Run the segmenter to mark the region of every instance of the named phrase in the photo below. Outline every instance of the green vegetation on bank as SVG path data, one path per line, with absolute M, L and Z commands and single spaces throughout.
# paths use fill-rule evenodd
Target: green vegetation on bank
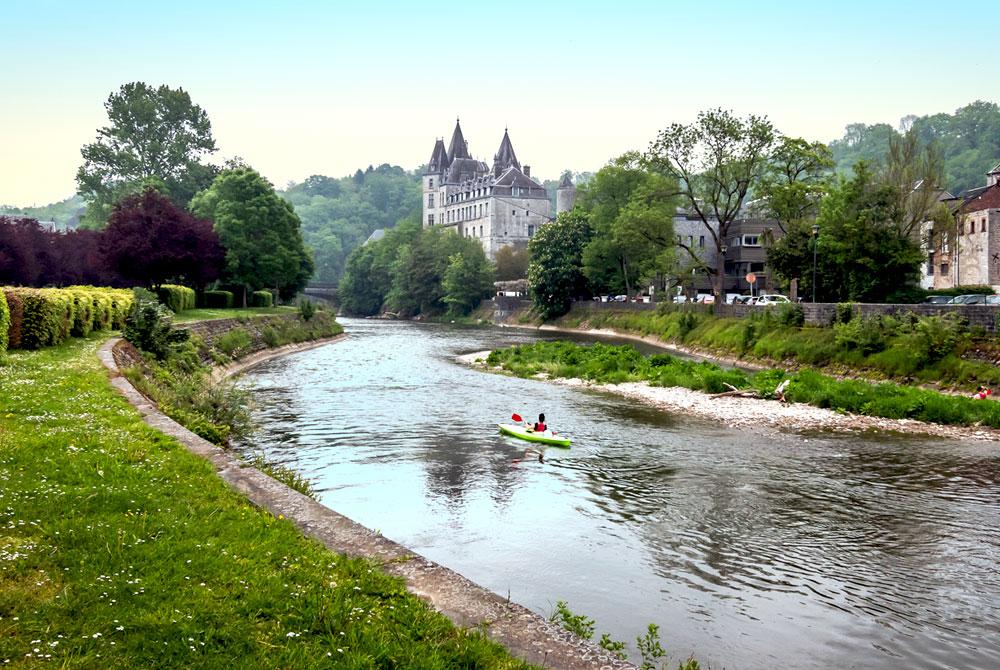
M 771 396 L 778 385 L 786 378 L 790 381 L 784 396 L 790 401 L 856 414 L 894 419 L 912 419 L 939 424 L 1000 426 L 1000 403 L 950 395 L 886 382 L 877 384 L 853 380 L 837 380 L 813 371 L 802 371 L 789 374 L 779 370 L 767 370 L 755 373 L 723 368 L 709 362 L 693 362 L 660 353 L 646 358 L 631 346 L 612 346 L 599 343 L 587 346 L 558 341 L 532 344 L 492 352 L 486 362 L 522 377 L 529 377 L 540 374 L 558 378 L 580 378 L 601 383 L 647 382 L 654 386 L 670 387 L 677 386 L 710 393 L 725 392 L 728 384 L 741 389 L 754 389 L 764 396 Z
M 174 323 L 186 323 L 218 319 L 243 318 L 257 316 L 270 316 L 294 313 L 298 308 L 291 306 L 278 306 L 272 307 L 224 308 L 198 308 L 174 315 Z
M 921 317 L 913 315 L 861 317 L 851 304 L 840 305 L 836 323 L 829 327 L 804 326 L 801 307 L 790 305 L 757 310 L 742 318 L 721 317 L 680 306 L 663 304 L 656 312 L 575 309 L 555 323 L 567 327 L 607 328 L 705 349 L 711 353 L 791 367 L 806 366 L 823 369 L 834 374 L 855 374 L 966 389 L 982 384 L 1000 385 L 1000 369 L 988 362 L 963 358 L 972 348 L 991 349 L 996 345 L 981 332 L 974 332 L 952 317 Z
M 229 489 L 206 462 L 143 423 L 138 413 L 111 387 L 95 353 L 104 338 L 93 334 L 36 352 L 11 351 L 0 370 L 0 562 L 0 664 L 31 666 L 53 663 L 60 667 L 168 668 L 487 667 L 526 667 L 476 633 L 458 630 L 369 562 L 338 556 L 302 536 L 291 523 L 274 518 Z
M 132 292 L 127 290 L 103 288 L 88 286 L 71 286 L 64 289 L 40 289 L 16 287 L 1 287 L 0 291 L 4 294 L 7 307 L 5 319 L 0 315 L 0 323 L 6 321 L 5 336 L 0 342 L 6 340 L 8 348 L 36 349 L 58 344 L 70 337 L 86 336 L 89 332 L 121 328 L 132 305 Z

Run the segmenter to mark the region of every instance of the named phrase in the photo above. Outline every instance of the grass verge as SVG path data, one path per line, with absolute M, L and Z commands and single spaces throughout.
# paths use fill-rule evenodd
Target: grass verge
M 173 319 L 174 323 L 185 323 L 198 321 L 256 316 L 284 315 L 296 312 L 297 308 L 293 306 L 277 306 L 279 307 L 261 308 L 200 308 L 183 311 L 175 315 Z
M 302 536 L 291 524 L 254 508 L 220 481 L 208 463 L 186 451 L 180 444 L 143 424 L 137 412 L 111 388 L 95 354 L 102 335 L 35 352 L 12 352 L 0 367 L 0 663 L 29 667 L 53 663 L 61 667 L 165 668 L 482 667 L 528 667 L 479 634 L 455 628 L 369 562 L 338 556 Z
M 644 356 L 630 345 L 615 346 L 598 343 L 586 346 L 558 341 L 519 346 L 492 352 L 486 362 L 522 377 L 544 374 L 550 377 L 585 379 L 600 383 L 647 382 L 655 386 L 676 386 L 711 393 L 727 391 L 726 384 L 745 389 L 753 389 L 768 397 L 786 377 L 790 380 L 785 395 L 788 400 L 854 414 L 895 419 L 911 419 L 947 425 L 981 425 L 1000 428 L 1000 403 L 944 394 L 926 389 L 910 387 L 889 382 L 873 383 L 855 380 L 838 380 L 813 371 L 804 371 L 788 374 L 780 370 L 766 370 L 751 374 L 737 370 L 728 370 L 707 362 L 694 362 L 663 354 Z

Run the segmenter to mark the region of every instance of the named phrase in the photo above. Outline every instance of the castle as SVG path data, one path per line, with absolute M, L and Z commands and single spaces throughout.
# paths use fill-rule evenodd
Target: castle
M 472 158 L 458 120 L 447 150 L 442 139 L 437 140 L 423 176 L 423 226 L 447 226 L 460 235 L 478 239 L 488 257 L 492 259 L 500 248 L 512 245 L 525 245 L 541 226 L 553 220 L 550 199 L 544 187 L 530 176 L 530 167 L 518 161 L 506 129 L 491 167 L 482 161 Z M 557 193 L 557 211 L 571 210 L 575 197 L 575 188 L 567 176 L 560 184 Z

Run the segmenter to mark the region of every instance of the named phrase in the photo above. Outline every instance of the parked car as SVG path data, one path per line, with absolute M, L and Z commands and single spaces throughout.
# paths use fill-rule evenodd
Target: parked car
M 783 295 L 777 294 L 766 294 L 758 297 L 754 304 L 760 306 L 764 306 L 778 304 L 789 303 L 791 302 L 789 298 Z
M 983 294 L 965 294 L 953 298 L 949 304 L 987 304 L 987 295 Z
M 733 298 L 732 304 L 741 304 L 748 305 L 753 304 L 756 296 L 744 295 L 738 295 Z
M 991 305 L 1000 305 L 1000 295 L 987 295 L 986 298 L 986 304 Z
M 706 304 L 712 304 L 715 302 L 715 298 L 714 294 L 698 294 L 696 297 L 695 302 Z
M 952 297 L 944 295 L 933 295 L 927 297 L 924 301 L 925 304 L 947 304 L 952 301 Z
M 688 302 L 687 296 L 683 295 L 677 295 L 673 297 L 673 303 L 680 304 Z

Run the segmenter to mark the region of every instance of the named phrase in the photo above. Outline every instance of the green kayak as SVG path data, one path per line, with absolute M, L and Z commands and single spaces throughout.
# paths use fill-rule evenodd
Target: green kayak
M 501 433 L 514 437 L 528 441 L 555 446 L 566 447 L 570 446 L 571 440 L 567 438 L 557 437 L 553 435 L 548 431 L 541 433 L 536 433 L 530 428 L 521 425 L 497 424 Z

